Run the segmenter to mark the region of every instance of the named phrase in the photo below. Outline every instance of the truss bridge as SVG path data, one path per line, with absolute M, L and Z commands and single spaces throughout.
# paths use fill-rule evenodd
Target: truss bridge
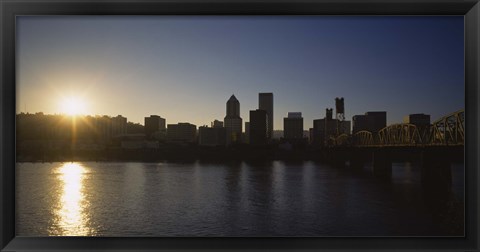
M 373 133 L 369 131 L 359 131 L 350 136 L 344 134 L 335 137 L 334 141 L 335 145 L 347 145 L 361 147 L 371 147 L 400 146 L 411 147 L 416 146 L 420 147 L 433 146 L 463 146 L 465 139 L 465 119 L 464 110 L 460 110 L 445 116 L 435 121 L 430 125 L 422 126 L 405 123 L 393 124 L 386 127 L 377 132 Z

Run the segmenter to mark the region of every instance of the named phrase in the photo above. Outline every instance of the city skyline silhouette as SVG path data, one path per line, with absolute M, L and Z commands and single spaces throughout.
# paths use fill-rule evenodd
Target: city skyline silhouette
M 233 92 L 240 102 L 240 116 L 247 121 L 249 111 L 258 108 L 258 93 L 271 91 L 274 95 L 274 130 L 283 129 L 282 119 L 291 111 L 303 112 L 306 130 L 312 126 L 312 120 L 324 117 L 325 108 L 333 108 L 333 97 L 345 97 L 345 109 L 347 118 L 370 111 L 388 111 L 387 123 L 400 122 L 406 114 L 424 113 L 436 118 L 464 107 L 463 18 L 453 16 L 429 17 L 206 17 L 19 17 L 17 26 L 18 58 L 17 112 L 42 112 L 52 114 L 61 112 L 60 100 L 68 96 L 80 97 L 86 104 L 86 114 L 113 115 L 121 114 L 136 123 L 142 123 L 145 116 L 158 114 L 171 122 L 190 122 L 199 126 L 225 116 L 224 106 L 227 99 Z
M 25 112 L 21 111 L 16 113 L 17 115 L 28 114 L 34 115 L 35 114 L 41 114 L 47 116 L 53 116 L 76 117 L 80 118 L 85 117 L 90 117 L 94 118 L 105 117 L 113 118 L 117 116 L 125 117 L 123 114 L 114 115 L 100 114 L 85 114 L 71 115 L 64 113 L 57 113 L 49 114 L 42 111 L 30 112 Z M 223 123 L 223 118 L 211 118 L 200 124 L 193 124 L 198 127 L 203 126 L 209 126 L 215 121 L 221 120 L 219 121 Z M 148 115 L 144 115 L 144 118 L 151 116 L 159 116 L 166 120 L 166 124 L 191 123 L 190 121 L 184 120 L 186 121 L 169 122 L 168 118 L 164 118 L 161 114 L 157 113 L 157 114 Z M 383 111 L 380 109 L 376 111 L 365 111 L 362 113 L 357 115 L 353 115 L 345 118 L 345 121 L 351 121 L 353 116 L 360 116 L 366 113 L 370 112 L 377 112 L 381 111 L 386 113 L 388 119 L 388 111 Z M 318 119 L 326 118 L 327 116 L 324 110 L 322 115 L 319 115 L 318 118 L 306 118 L 302 117 L 304 122 L 310 120 L 310 121 Z M 127 122 L 130 123 L 145 126 L 145 122 L 134 122 L 130 120 L 126 116 Z M 448 114 L 464 110 L 460 108 L 454 111 L 446 111 L 442 117 Z M 387 126 L 395 124 L 399 124 L 403 123 L 401 120 L 396 122 L 387 123 Z M 282 131 L 284 127 L 282 123 L 281 128 L 275 128 L 274 131 Z M 240 118 L 245 122 L 249 122 L 249 117 L 245 118 Z M 330 109 L 334 110 L 334 103 L 332 106 L 324 109 Z M 414 115 L 419 113 L 410 113 L 403 116 Z M 441 118 L 432 118 L 431 120 L 432 122 Z M 298 112 L 287 112 L 290 113 L 303 113 L 300 111 Z M 426 113 L 420 113 L 420 114 L 424 114 L 430 116 L 430 114 Z M 309 129 L 305 126 L 304 129 L 306 131 Z M 282 115 L 282 119 L 288 115 Z M 254 108 L 252 110 L 258 110 L 258 108 Z M 245 131 L 245 129 L 242 130 Z

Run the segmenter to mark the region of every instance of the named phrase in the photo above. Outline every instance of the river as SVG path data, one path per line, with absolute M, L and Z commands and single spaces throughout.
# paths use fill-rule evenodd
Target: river
M 21 236 L 275 236 L 439 236 L 463 235 L 463 219 L 458 220 L 458 212 L 463 212 L 464 190 L 464 164 L 452 164 L 453 193 L 456 204 L 456 219 L 444 216 L 440 221 L 437 212 L 426 204 L 420 181 L 420 168 L 414 163 L 392 163 L 392 177 L 388 179 L 375 177 L 368 164 L 362 171 L 353 171 L 347 168 L 337 168 L 326 164 L 307 161 L 295 163 L 279 161 L 256 163 L 239 162 L 233 163 L 203 163 L 198 161 L 187 163 L 130 163 L 98 162 L 46 163 L 16 163 L 16 235 Z M 452 229 L 452 225 L 460 228 Z

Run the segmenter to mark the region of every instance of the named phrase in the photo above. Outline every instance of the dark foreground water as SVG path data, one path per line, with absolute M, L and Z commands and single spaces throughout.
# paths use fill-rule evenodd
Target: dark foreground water
M 223 164 L 193 163 L 98 163 L 94 162 L 76 163 L 18 163 L 16 170 L 16 233 L 20 236 L 251 236 L 412 236 L 463 235 L 463 226 L 459 231 L 452 227 L 464 224 L 451 216 L 463 211 L 464 179 L 464 164 L 452 165 L 454 198 L 456 203 L 453 211 L 458 213 L 439 214 L 425 203 L 420 182 L 420 168 L 411 163 L 393 163 L 392 179 L 380 179 L 373 176 L 368 167 L 359 172 L 336 168 L 323 164 L 311 162 L 291 163 L 276 161 L 258 164 L 242 163 Z

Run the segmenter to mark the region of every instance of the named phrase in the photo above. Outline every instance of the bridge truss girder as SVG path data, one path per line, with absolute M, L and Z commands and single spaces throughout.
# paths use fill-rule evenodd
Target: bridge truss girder
M 416 145 L 423 144 L 423 141 L 418 130 L 416 125 L 410 124 L 394 124 L 388 126 L 384 128 L 378 132 L 379 141 L 378 144 L 385 146 L 391 146 Z
M 464 123 L 465 123 L 464 110 L 458 111 L 443 117 L 432 123 L 431 130 L 432 128 L 431 137 L 431 145 L 464 145 L 465 136 Z
M 350 145 L 351 144 L 350 140 L 351 140 L 349 135 L 344 133 L 336 137 L 335 136 L 334 142 L 335 140 L 335 145 L 340 146 Z
M 353 144 L 359 146 L 371 146 L 376 144 L 372 132 L 363 130 L 364 131 L 359 131 L 354 134 L 353 137 Z

